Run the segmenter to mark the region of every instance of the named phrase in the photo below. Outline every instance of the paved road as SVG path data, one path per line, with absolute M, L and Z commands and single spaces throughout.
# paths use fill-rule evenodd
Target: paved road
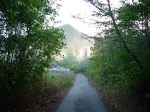
M 80 74 L 79 73 L 76 77 L 76 80 L 74 85 L 71 89 L 66 97 L 62 102 L 57 110 L 57 112 L 107 112 L 103 104 L 99 99 L 98 95 L 94 88 L 88 83 L 87 79 L 84 75 Z

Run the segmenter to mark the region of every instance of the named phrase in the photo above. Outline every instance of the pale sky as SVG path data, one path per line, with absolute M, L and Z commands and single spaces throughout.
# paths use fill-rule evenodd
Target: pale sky
M 59 11 L 59 16 L 57 18 L 58 22 L 59 20 L 62 21 L 59 25 L 58 23 L 59 26 L 65 24 L 70 24 L 78 30 L 84 33 L 91 34 L 91 35 L 95 34 L 95 30 L 94 26 L 93 26 L 89 24 L 84 23 L 79 20 L 76 19 L 72 17 L 72 15 L 76 15 L 81 14 L 83 16 L 90 16 L 92 14 L 92 10 L 88 5 L 87 3 L 82 0 L 61 0 L 60 4 L 62 5 Z
M 72 17 L 72 15 L 76 15 L 80 14 L 82 16 L 80 17 L 85 17 L 86 21 L 87 19 L 91 14 L 92 16 L 92 11 L 93 11 L 92 7 L 89 6 L 88 3 L 87 3 L 83 0 L 61 0 L 59 3 L 62 5 L 59 11 L 59 15 L 56 20 L 61 21 L 63 22 L 60 23 L 56 25 L 59 26 L 66 24 L 70 24 L 78 30 L 84 33 L 91 35 L 95 35 L 96 31 L 96 27 L 95 29 L 94 25 L 84 23 Z M 120 0 L 111 0 L 111 3 L 113 3 L 113 7 L 118 5 L 119 1 Z M 103 0 L 101 1 L 105 1 L 107 0 Z

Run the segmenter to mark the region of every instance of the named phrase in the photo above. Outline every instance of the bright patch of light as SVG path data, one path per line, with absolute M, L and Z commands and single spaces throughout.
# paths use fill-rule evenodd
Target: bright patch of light
M 82 22 L 82 21 L 72 17 L 72 16 L 76 15 L 83 16 L 81 15 L 88 16 L 92 15 L 92 8 L 83 0 L 64 0 L 60 1 L 61 6 L 62 5 L 59 12 L 59 15 L 56 20 L 60 21 L 62 22 L 56 25 L 59 26 L 66 24 L 70 24 L 78 30 L 82 32 L 90 35 L 94 35 L 96 31 L 95 27 L 92 25 L 85 23 Z M 86 19 L 85 17 L 84 19 Z

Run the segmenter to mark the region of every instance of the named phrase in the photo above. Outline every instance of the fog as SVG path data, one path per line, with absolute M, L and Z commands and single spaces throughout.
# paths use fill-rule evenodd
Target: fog
M 91 51 L 90 49 L 93 45 L 92 40 L 83 39 L 82 37 L 82 33 L 69 24 L 65 24 L 65 25 L 58 27 L 64 30 L 65 31 L 64 33 L 66 37 L 66 40 L 65 38 L 64 43 L 66 43 L 66 44 L 65 48 L 62 49 L 61 56 L 59 58 L 57 57 L 59 59 L 63 58 L 62 57 L 62 55 L 66 56 L 66 54 L 67 50 L 71 50 L 69 51 L 71 52 L 79 58 L 77 59 L 82 59 L 82 58 L 84 55 L 85 51 L 87 51 L 87 55 L 90 56 Z

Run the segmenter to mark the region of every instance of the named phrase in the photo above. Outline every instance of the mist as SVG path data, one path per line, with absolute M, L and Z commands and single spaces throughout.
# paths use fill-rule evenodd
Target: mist
M 58 27 L 64 30 L 64 35 L 65 33 L 66 39 L 64 41 L 66 44 L 65 48 L 63 48 L 61 54 L 60 58 L 57 58 L 58 60 L 63 58 L 61 58 L 62 55 L 66 56 L 66 51 L 69 49 L 72 53 L 78 57 L 78 59 L 82 59 L 85 51 L 87 51 L 87 55 L 90 56 L 91 51 L 90 49 L 93 45 L 92 41 L 87 39 L 83 39 L 82 37 L 82 33 L 69 24 L 65 24 L 65 25 Z

